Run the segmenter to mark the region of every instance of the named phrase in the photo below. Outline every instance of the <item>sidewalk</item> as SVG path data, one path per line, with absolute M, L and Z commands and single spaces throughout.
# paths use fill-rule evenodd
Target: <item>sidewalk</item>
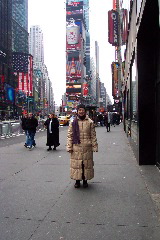
M 105 127 L 98 127 L 96 128 L 99 145 L 99 153 L 94 153 L 95 169 L 95 178 L 89 181 L 89 187 L 85 190 L 82 186 L 79 190 L 74 188 L 74 181 L 69 178 L 69 155 L 65 150 L 67 131 L 67 126 L 60 134 L 60 146 L 57 151 L 47 152 L 46 141 L 46 135 L 36 139 L 37 147 L 31 151 L 23 147 L 23 143 L 19 143 L 5 147 L 1 147 L 0 162 L 0 240 L 93 240 L 97 239 L 102 240 L 160 240 L 160 211 L 159 207 L 160 191 L 160 174 L 158 170 L 155 166 L 138 166 L 130 146 L 123 130 L 122 125 L 114 127 L 111 127 L 111 132 L 107 132 Z

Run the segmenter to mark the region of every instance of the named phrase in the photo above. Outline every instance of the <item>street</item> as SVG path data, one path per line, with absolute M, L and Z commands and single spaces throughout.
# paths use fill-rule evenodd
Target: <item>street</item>
M 24 142 L 25 136 L 17 137 L 11 140 L 0 140 L 0 231 L 0 240 L 89 240 L 93 240 L 97 239 L 102 240 L 160 240 L 160 174 L 158 170 L 155 166 L 138 166 L 135 158 L 123 129 L 122 122 L 119 126 L 111 127 L 111 132 L 107 132 L 105 127 L 97 127 L 96 129 L 99 146 L 99 152 L 94 154 L 95 172 L 95 176 L 92 180 L 88 181 L 89 185 L 86 189 L 82 187 L 78 189 L 74 189 L 74 181 L 70 179 L 70 168 L 69 161 L 70 156 L 65 149 L 68 126 L 60 128 L 60 145 L 56 151 L 47 152 L 46 141 L 46 132 L 41 132 L 36 135 L 36 139 L 37 147 L 30 151 L 24 147 Z

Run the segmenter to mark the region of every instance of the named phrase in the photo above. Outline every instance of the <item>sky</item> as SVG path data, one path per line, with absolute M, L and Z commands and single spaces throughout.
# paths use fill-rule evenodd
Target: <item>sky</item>
M 43 31 L 44 39 L 44 62 L 47 67 L 50 79 L 52 83 L 55 101 L 57 105 L 61 104 L 62 95 L 65 93 L 66 71 L 66 57 L 65 53 L 66 41 L 66 25 L 65 4 L 65 0 L 28 0 L 28 7 L 29 29 L 33 25 L 39 25 Z M 98 40 L 99 48 L 100 76 L 101 82 L 103 82 L 112 101 L 112 91 L 111 68 L 111 64 L 115 59 L 115 49 L 112 45 L 108 43 L 108 11 L 112 9 L 112 0 L 90 0 L 90 26 L 91 48 L 91 55 L 94 55 L 94 42 Z

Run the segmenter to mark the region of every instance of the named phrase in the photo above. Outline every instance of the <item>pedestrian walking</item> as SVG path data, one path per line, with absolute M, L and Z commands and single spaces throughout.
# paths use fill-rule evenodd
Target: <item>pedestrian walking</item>
M 107 132 L 110 132 L 111 116 L 111 113 L 109 112 L 105 114 L 105 120 Z
M 80 181 L 83 180 L 83 187 L 88 187 L 88 185 L 87 180 L 91 180 L 94 176 L 94 170 L 93 165 L 94 167 L 93 156 L 93 152 L 98 152 L 98 145 L 96 137 L 96 133 L 94 123 L 87 115 L 86 117 L 86 110 L 84 105 L 80 104 L 77 108 L 78 114 L 74 121 L 70 123 L 68 131 L 67 140 L 67 145 L 66 150 L 71 153 L 70 168 L 70 178 L 76 180 L 75 187 L 75 188 L 79 188 L 80 186 Z
M 47 129 L 47 141 L 46 146 L 49 146 L 49 148 L 46 150 L 49 151 L 53 149 L 51 147 L 54 146 L 53 150 L 56 150 L 56 146 L 57 147 L 60 145 L 59 140 L 59 122 L 55 114 L 51 113 L 50 115 L 49 113 L 49 118 L 46 120 L 44 124 Z
M 21 119 L 21 126 L 25 133 L 25 135 L 26 137 L 24 146 L 27 148 L 28 137 L 27 136 L 27 128 L 26 123 L 28 116 L 28 114 L 26 113 L 24 114 L 23 115 Z
M 35 140 L 34 138 L 36 133 L 36 129 L 38 125 L 38 120 L 34 117 L 32 113 L 30 113 L 29 112 L 28 117 L 26 121 L 27 135 L 27 145 L 30 151 L 33 148 L 31 147 L 35 147 L 36 143 L 35 144 Z

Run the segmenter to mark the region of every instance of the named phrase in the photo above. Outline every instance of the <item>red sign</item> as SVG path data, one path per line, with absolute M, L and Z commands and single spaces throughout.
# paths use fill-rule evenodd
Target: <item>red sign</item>
M 81 4 L 81 2 L 68 2 L 68 5 L 71 6 L 77 6 Z
M 83 84 L 83 96 L 88 96 L 88 84 Z
M 113 10 L 112 10 L 108 12 L 108 42 L 114 46 L 118 46 L 118 21 L 119 15 L 117 11 Z
M 116 10 L 117 8 L 117 0 L 113 0 L 113 10 Z

